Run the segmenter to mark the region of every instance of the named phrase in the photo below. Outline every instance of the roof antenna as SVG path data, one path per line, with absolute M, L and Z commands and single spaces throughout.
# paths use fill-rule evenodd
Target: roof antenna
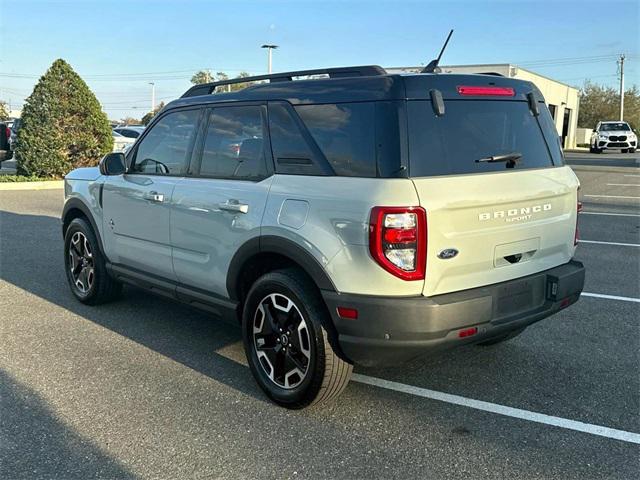
M 438 67 L 439 62 L 448 43 L 452 35 L 454 30 L 451 29 L 442 48 L 438 57 L 430 62 L 420 73 L 438 73 L 441 71 Z

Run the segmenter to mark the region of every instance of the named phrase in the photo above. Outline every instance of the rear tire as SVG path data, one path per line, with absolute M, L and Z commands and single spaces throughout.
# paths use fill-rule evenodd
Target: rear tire
M 483 346 L 490 346 L 498 344 L 509 340 L 514 338 L 519 335 L 525 331 L 526 327 L 511 331 L 501 335 L 482 342 L 477 343 L 476 345 Z
M 630 148 L 629 151 L 629 153 L 635 153 L 636 151 L 636 149 L 634 148 Z
M 298 409 L 328 401 L 338 396 L 347 387 L 354 366 L 339 357 L 330 343 L 325 325 L 329 326 L 330 318 L 316 286 L 300 270 L 288 269 L 268 273 L 259 278 L 252 286 L 245 301 L 242 319 L 243 342 L 250 369 L 259 386 L 271 400 L 281 406 L 292 409 Z
M 106 263 L 101 251 L 96 237 L 90 225 L 83 218 L 76 218 L 70 222 L 65 234 L 64 244 L 65 270 L 71 291 L 80 302 L 91 305 L 96 305 L 113 300 L 121 293 L 122 285 L 110 277 L 106 269 Z

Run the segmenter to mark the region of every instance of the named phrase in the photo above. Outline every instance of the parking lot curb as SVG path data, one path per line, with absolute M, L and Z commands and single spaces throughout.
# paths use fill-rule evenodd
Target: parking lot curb
M 0 191 L 34 190 L 60 189 L 64 188 L 64 180 L 54 180 L 52 181 L 45 181 L 23 182 L 0 182 Z

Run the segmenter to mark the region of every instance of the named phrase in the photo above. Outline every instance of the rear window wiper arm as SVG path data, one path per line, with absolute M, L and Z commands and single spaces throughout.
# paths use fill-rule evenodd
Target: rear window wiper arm
M 513 152 L 507 154 L 490 156 L 481 158 L 475 160 L 475 163 L 487 163 L 508 162 L 516 162 L 522 158 L 522 154 L 518 152 Z

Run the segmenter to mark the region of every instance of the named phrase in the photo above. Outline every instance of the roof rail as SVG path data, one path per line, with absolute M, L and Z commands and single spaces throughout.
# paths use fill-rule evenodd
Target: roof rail
M 330 68 L 287 72 L 230 79 L 196 85 L 192 87 L 183 94 L 181 98 L 212 94 L 218 86 L 247 83 L 264 80 L 271 82 L 293 81 L 293 77 L 326 74 L 331 78 L 338 78 L 364 76 L 374 76 L 385 75 L 387 72 L 380 66 L 371 65 L 369 66 L 361 66 Z

